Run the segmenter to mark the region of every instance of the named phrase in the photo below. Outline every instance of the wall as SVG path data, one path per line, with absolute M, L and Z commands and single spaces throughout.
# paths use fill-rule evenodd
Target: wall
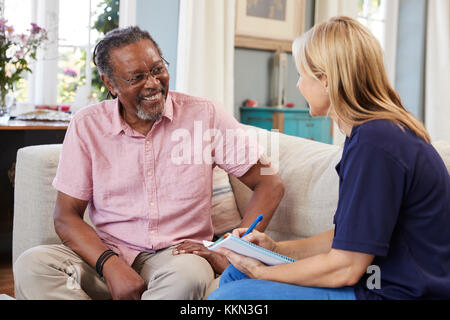
M 169 72 L 171 77 L 170 82 L 170 89 L 174 91 L 176 82 L 176 71 L 177 53 L 178 31 L 179 5 L 179 0 L 164 0 L 164 5 L 161 5 L 161 0 L 136 0 L 136 24 L 141 28 L 149 31 L 154 40 L 158 43 L 163 53 L 165 59 L 170 63 Z
M 395 87 L 401 98 L 405 108 L 415 115 L 419 120 L 424 120 L 425 64 L 426 26 L 427 14 L 427 5 L 426 1 L 420 0 L 400 0 L 399 8 L 397 46 L 396 75 Z

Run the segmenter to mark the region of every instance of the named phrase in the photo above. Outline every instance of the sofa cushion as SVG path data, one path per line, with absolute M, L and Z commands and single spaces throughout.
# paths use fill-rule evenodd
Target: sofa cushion
M 278 133 L 259 130 L 258 137 L 261 144 L 265 145 L 272 163 L 276 168 L 278 163 L 278 171 L 285 185 L 285 194 L 266 231 L 270 236 L 279 241 L 309 237 L 332 228 L 333 215 L 337 207 L 339 181 L 335 168 L 340 159 L 342 152 L 342 148 L 337 146 L 322 143 Z M 245 208 L 251 197 L 252 191 L 235 178 L 230 178 L 240 213 L 245 212 Z M 261 139 L 263 135 L 269 135 L 269 137 Z M 280 148 L 276 151 L 277 141 Z
M 450 142 L 444 141 L 435 141 L 437 142 L 433 142 L 432 144 L 438 152 L 443 160 L 450 175 Z

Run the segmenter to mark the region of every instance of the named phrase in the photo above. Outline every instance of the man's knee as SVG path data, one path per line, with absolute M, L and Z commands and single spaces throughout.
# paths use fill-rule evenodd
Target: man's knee
M 142 297 L 153 299 L 157 297 L 162 299 L 166 298 L 171 299 L 182 299 L 193 300 L 202 299 L 208 287 L 214 278 L 214 273 L 210 265 L 204 258 L 191 254 L 187 254 L 182 256 L 184 257 L 179 256 L 164 268 L 161 269 L 149 283 L 149 288 L 152 293 L 148 298 L 146 294 Z M 165 288 L 162 292 L 156 292 L 158 287 Z
M 38 274 L 46 267 L 45 257 L 47 253 L 47 249 L 46 246 L 38 246 L 29 249 L 25 251 L 19 256 L 14 264 L 13 269 L 14 276 L 20 280 L 22 276 Z
M 46 258 L 48 249 L 48 246 L 38 246 L 29 249 L 25 251 L 18 257 L 13 266 L 14 281 L 16 298 L 26 298 L 21 296 L 26 294 L 27 288 L 30 288 L 32 286 L 36 286 L 39 278 L 43 275 L 48 273 L 49 266 L 46 262 Z
M 214 273 L 209 263 L 203 258 L 192 254 L 188 254 L 183 257 L 184 259 L 174 262 L 172 270 L 176 275 L 178 285 L 177 286 L 180 291 L 185 293 L 186 297 L 192 299 L 201 299 L 209 285 L 214 278 Z

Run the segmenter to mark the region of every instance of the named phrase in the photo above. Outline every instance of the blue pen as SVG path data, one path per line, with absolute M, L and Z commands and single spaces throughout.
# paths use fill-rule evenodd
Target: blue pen
M 253 230 L 263 218 L 263 216 L 264 215 L 260 214 L 253 223 L 247 230 L 242 237 L 243 237 L 252 232 Z

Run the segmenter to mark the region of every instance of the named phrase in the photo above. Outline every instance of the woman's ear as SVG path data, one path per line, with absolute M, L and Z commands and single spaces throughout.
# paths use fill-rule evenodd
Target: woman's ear
M 327 93 L 328 93 L 328 82 L 327 75 L 325 74 L 323 74 L 320 79 L 320 80 L 322 83 Z

